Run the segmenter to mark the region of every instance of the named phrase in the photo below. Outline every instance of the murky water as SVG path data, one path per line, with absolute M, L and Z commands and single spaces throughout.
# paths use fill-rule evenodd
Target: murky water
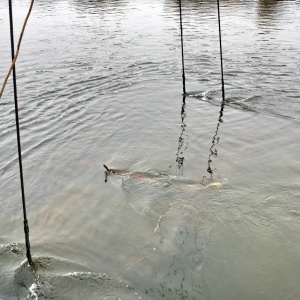
M 25 263 L 23 225 L 17 155 L 12 84 L 8 84 L 0 103 L 0 299 L 185 299 L 300 299 L 300 194 L 299 111 L 300 42 L 299 3 L 294 1 L 221 1 L 222 32 L 226 101 L 223 116 L 219 122 L 221 93 L 217 14 L 216 1 L 183 1 L 184 39 L 187 88 L 189 95 L 183 103 L 182 94 L 178 2 L 169 0 L 101 1 L 36 1 L 26 30 L 17 67 L 24 174 L 31 244 L 37 271 L 32 273 Z M 0 78 L 4 78 L 10 62 L 10 47 L 7 2 L 0 0 Z M 14 1 L 15 36 L 17 40 L 30 1 Z M 106 184 L 103 163 L 111 167 L 136 172 L 141 176 L 109 175 Z M 205 186 L 211 180 L 208 167 L 212 170 L 214 185 Z

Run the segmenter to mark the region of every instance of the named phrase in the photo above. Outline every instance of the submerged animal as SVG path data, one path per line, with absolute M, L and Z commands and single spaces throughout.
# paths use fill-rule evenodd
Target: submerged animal
M 126 176 L 128 177 L 142 181 L 149 180 L 152 178 L 157 177 L 162 175 L 160 174 L 155 174 L 144 172 L 130 172 L 126 170 L 116 169 L 114 169 L 108 168 L 108 166 L 104 164 L 103 165 L 106 170 L 105 173 L 105 182 L 107 182 L 107 179 L 108 175 L 113 174 Z
M 212 189 L 221 189 L 224 187 L 220 181 L 214 182 L 216 181 L 211 181 L 205 184 L 198 182 L 175 176 L 170 176 L 165 173 L 157 172 L 130 172 L 126 170 L 109 168 L 106 164 L 102 164 L 106 170 L 105 173 L 105 182 L 107 182 L 108 175 L 113 174 L 123 176 L 141 181 L 150 182 L 160 185 L 164 187 L 169 187 L 172 183 L 182 184 L 185 186 L 193 186 L 198 188 L 202 188 L 206 187 Z

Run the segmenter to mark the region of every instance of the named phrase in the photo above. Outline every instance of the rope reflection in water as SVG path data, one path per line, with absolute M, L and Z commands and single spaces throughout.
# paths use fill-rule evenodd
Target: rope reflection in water
M 185 151 L 188 147 L 188 145 L 185 146 L 184 135 L 184 134 L 186 130 L 186 124 L 184 121 L 186 117 L 185 107 L 186 103 L 185 100 L 186 96 L 184 94 L 183 97 L 181 111 L 181 133 L 178 140 L 178 147 L 176 155 L 177 168 L 178 174 L 179 176 L 183 176 L 183 171 L 184 155 L 183 157 L 184 149 Z

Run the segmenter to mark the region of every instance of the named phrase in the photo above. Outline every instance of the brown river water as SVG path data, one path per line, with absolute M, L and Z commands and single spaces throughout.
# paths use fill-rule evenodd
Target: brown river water
M 25 33 L 16 67 L 18 89 L 25 188 L 31 249 L 37 271 L 32 271 L 26 263 L 12 85 L 10 80 L 0 103 L 0 300 L 19 299 L 197 299 L 237 299 L 300 299 L 300 135 L 300 86 L 300 5 L 298 1 L 220 1 L 226 103 L 220 119 L 221 79 L 216 1 L 182 0 L 187 97 L 182 98 L 181 59 L 178 1 L 172 0 L 88 0 L 37 0 L 34 5 Z M 2 82 L 10 64 L 10 46 L 8 6 L 6 1 L 0 0 L 0 77 Z M 17 0 L 13 4 L 16 44 L 30 1 Z M 103 163 L 112 168 L 127 170 L 126 174 L 109 174 L 106 183 Z

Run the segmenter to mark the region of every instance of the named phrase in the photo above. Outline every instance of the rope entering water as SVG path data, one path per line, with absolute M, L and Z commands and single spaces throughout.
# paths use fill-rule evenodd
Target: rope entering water
M 182 73 L 183 91 L 183 95 L 186 95 L 185 78 L 185 73 L 184 60 L 184 56 L 183 39 L 183 34 L 182 17 L 182 9 L 181 0 L 179 0 L 179 4 L 180 18 L 180 27 L 181 45 L 181 49 L 182 67 Z
M 211 167 L 212 159 L 213 157 L 217 157 L 218 152 L 217 151 L 216 146 L 219 142 L 220 138 L 218 135 L 218 133 L 220 125 L 223 121 L 222 116 L 223 118 L 223 113 L 225 105 L 225 88 L 224 83 L 223 64 L 223 60 L 221 30 L 220 6 L 219 1 L 220 0 L 217 0 L 218 21 L 219 33 L 219 38 L 220 54 L 221 74 L 222 95 L 222 99 L 219 117 L 218 122 L 215 133 L 214 137 L 213 135 L 212 145 L 210 148 L 210 153 L 208 159 L 208 166 L 207 171 L 210 175 L 210 180 L 213 180 L 213 174 L 214 170 Z M 205 175 L 204 178 L 202 179 L 205 179 Z
M 223 63 L 222 46 L 221 29 L 221 24 L 220 11 L 220 7 L 219 0 L 217 0 L 218 17 L 219 35 L 220 54 L 221 71 L 221 75 L 222 91 L 222 107 L 225 103 L 225 93 L 224 80 L 223 67 Z
M 32 267 L 33 263 L 30 250 L 29 234 L 29 230 L 26 211 L 25 193 L 24 182 L 23 172 L 22 159 L 21 142 L 20 133 L 19 119 L 18 108 L 17 87 L 16 80 L 16 74 L 15 65 L 16 57 L 14 53 L 14 42 L 13 23 L 12 6 L 12 2 L 13 1 L 9 0 L 9 11 L 10 23 L 11 45 L 12 64 L 11 68 L 13 72 L 13 82 L 14 92 L 15 114 L 16 127 L 17 135 L 18 153 L 19 165 L 20 177 L 21 187 L 22 201 L 24 225 L 25 240 L 26 248 L 26 254 L 29 265 Z M 22 37 L 23 33 L 22 33 L 19 40 L 18 49 L 20 46 L 20 41 Z M 26 25 L 26 21 L 25 23 L 24 25 Z M 33 5 L 33 0 L 32 3 Z

